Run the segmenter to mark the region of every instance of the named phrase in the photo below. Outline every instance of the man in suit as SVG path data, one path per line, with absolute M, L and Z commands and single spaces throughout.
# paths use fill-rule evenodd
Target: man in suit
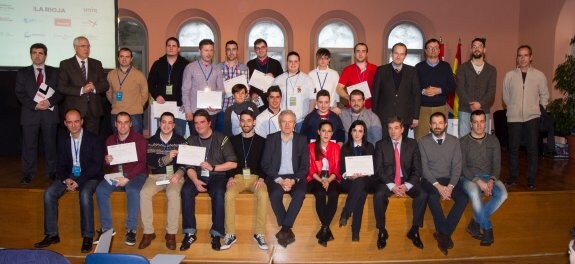
M 92 249 L 92 239 L 94 235 L 94 216 L 93 195 L 98 184 L 103 179 L 103 143 L 99 137 L 89 131 L 82 129 L 83 121 L 79 110 L 71 108 L 66 112 L 64 124 L 68 129 L 70 134 L 63 137 L 59 140 L 58 149 L 57 179 L 46 190 L 44 194 L 44 219 L 45 239 L 33 245 L 36 248 L 43 248 L 60 242 L 58 231 L 58 199 L 64 195 L 66 191 L 78 191 L 80 200 L 81 220 L 81 232 L 83 239 L 81 250 L 84 254 L 88 252 Z
M 396 43 L 392 48 L 392 62 L 378 67 L 373 84 L 373 112 L 377 114 L 380 119 L 381 123 L 385 123 L 390 118 L 395 116 L 400 118 L 403 122 L 404 128 L 403 137 L 406 138 L 410 127 L 413 129 L 418 126 L 418 122 L 420 107 L 420 97 L 421 93 L 418 76 L 414 67 L 403 64 L 405 58 L 407 54 L 407 47 L 402 43 Z
M 388 236 L 385 226 L 385 214 L 389 202 L 388 197 L 392 195 L 399 197 L 404 197 L 407 195 L 412 198 L 413 218 L 412 226 L 407 236 L 417 248 L 423 249 L 423 244 L 418 233 L 418 229 L 423 226 L 423 218 L 425 210 L 427 196 L 422 190 L 420 185 L 421 171 L 421 159 L 417 143 L 414 139 L 403 137 L 404 127 L 400 118 L 394 117 L 387 122 L 389 136 L 377 142 L 375 152 L 375 176 L 378 183 L 385 184 L 385 188 L 378 188 L 375 193 L 374 202 L 374 207 L 376 218 L 376 223 L 380 231 L 377 243 L 378 248 L 381 249 L 385 247 Z
M 90 50 L 90 43 L 86 37 L 80 36 L 74 39 L 73 44 L 75 51 L 75 56 L 60 62 L 59 83 L 59 89 L 62 94 L 65 95 L 64 106 L 65 111 L 71 108 L 75 108 L 79 110 L 84 120 L 86 129 L 94 134 L 99 135 L 101 117 L 103 116 L 102 96 L 109 88 L 107 79 L 100 61 L 89 58 Z
M 21 108 L 22 142 L 22 148 L 21 165 L 22 173 L 21 184 L 29 184 L 36 175 L 38 142 L 38 135 L 41 130 L 44 146 L 45 168 L 45 174 L 50 178 L 54 178 L 56 173 L 56 165 L 57 159 L 56 144 L 57 124 L 59 123 L 58 110 L 58 104 L 61 99 L 61 94 L 57 91 L 58 83 L 58 70 L 53 67 L 45 65 L 47 54 L 47 47 L 41 43 L 35 43 L 30 48 L 30 55 L 33 65 L 20 69 L 17 73 L 15 92 L 17 98 L 21 104 Z M 54 93 L 48 98 L 48 93 Z M 36 96 L 41 99 L 36 101 Z
M 295 235 L 292 230 L 293 225 L 305 198 L 306 186 L 306 178 L 309 167 L 309 156 L 307 148 L 307 137 L 294 133 L 296 118 L 295 114 L 290 110 L 285 110 L 279 114 L 280 131 L 269 135 L 266 140 L 261 166 L 263 171 L 266 175 L 269 196 L 273 210 L 281 229 L 276 235 L 279 244 L 286 248 L 288 244 L 295 242 Z M 290 204 L 286 212 L 283 202 L 283 196 L 285 192 L 289 192 L 292 197 Z

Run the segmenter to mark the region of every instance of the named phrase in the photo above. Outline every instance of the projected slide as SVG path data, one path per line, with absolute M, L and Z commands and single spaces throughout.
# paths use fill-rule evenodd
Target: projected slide
M 0 67 L 20 67 L 30 65 L 29 48 L 31 44 L 39 42 L 46 44 L 48 52 L 47 64 L 58 67 L 60 61 L 74 56 L 73 39 L 78 36 L 84 36 L 89 39 L 91 46 L 91 57 L 102 61 L 104 68 L 115 68 L 116 30 L 116 4 L 114 0 L 0 0 Z

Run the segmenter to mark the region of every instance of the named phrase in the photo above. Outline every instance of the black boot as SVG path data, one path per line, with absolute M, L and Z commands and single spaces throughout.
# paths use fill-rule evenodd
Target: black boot
M 494 243 L 493 229 L 491 228 L 489 229 L 483 229 L 483 236 L 480 243 L 481 246 L 489 246 L 493 243 Z
M 471 219 L 466 230 L 473 238 L 480 240 L 482 240 L 482 236 L 483 236 L 481 233 L 479 224 L 472 218 Z

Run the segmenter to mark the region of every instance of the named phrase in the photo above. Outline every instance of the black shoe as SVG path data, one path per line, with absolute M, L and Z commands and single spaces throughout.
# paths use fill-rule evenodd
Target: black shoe
M 359 232 L 352 232 L 352 242 L 359 242 L 360 240 Z
M 211 246 L 213 250 L 220 251 L 221 245 L 221 237 L 219 236 L 212 236 L 211 239 Z
M 345 210 L 343 210 L 340 217 L 339 223 L 339 227 L 346 226 L 349 218 L 350 218 L 350 214 L 346 213 Z
M 528 188 L 530 191 L 534 191 L 536 188 L 535 184 L 528 184 Z
M 185 235 L 183 239 L 181 244 L 180 251 L 184 251 L 190 248 L 190 247 L 197 239 L 196 235 L 194 234 L 189 233 L 185 233 Z
M 54 236 L 52 236 L 46 235 L 43 240 L 39 242 L 34 244 L 34 247 L 37 248 L 42 248 L 47 247 L 52 244 L 56 244 L 60 242 L 60 239 L 58 235 Z
M 480 243 L 480 246 L 490 246 L 494 241 L 493 230 L 492 228 L 490 229 L 483 229 L 483 237 Z
M 448 249 L 452 249 L 454 247 L 454 243 L 452 239 L 451 240 L 451 236 L 447 236 L 446 234 L 447 242 L 447 247 Z
M 510 179 L 504 184 L 507 186 L 513 186 L 517 185 L 517 183 L 515 179 Z
M 420 249 L 423 249 L 423 244 L 420 238 L 420 236 L 418 232 L 418 229 L 412 229 L 408 232 L 407 237 L 407 238 L 411 240 L 414 246 Z
M 378 235 L 377 244 L 377 248 L 380 250 L 386 247 L 386 241 L 388 238 L 388 234 L 386 230 L 382 231 L 380 231 Z
M 448 246 L 449 242 L 448 241 L 448 237 L 441 233 L 437 232 L 433 234 L 435 239 L 437 240 L 437 243 L 438 247 L 443 254 L 447 256 L 448 252 Z
M 83 240 L 81 250 L 82 253 L 89 253 L 87 252 L 91 251 L 93 243 L 92 238 L 93 237 L 84 237 Z
M 295 242 L 295 235 L 290 227 L 289 229 L 288 227 L 287 232 L 287 239 L 286 243 L 287 242 L 286 246 L 290 244 Z
M 319 232 L 318 244 L 319 244 L 325 247 L 327 246 L 328 238 L 328 227 L 326 226 L 322 226 Z
M 23 178 L 20 180 L 20 184 L 23 185 L 29 185 L 31 183 L 31 179 L 29 178 Z
M 466 229 L 467 233 L 468 233 L 474 238 L 480 240 L 482 239 L 482 236 L 479 224 L 472 218 L 471 219 Z
M 333 241 L 335 239 L 331 230 L 328 225 L 327 228 L 327 241 Z

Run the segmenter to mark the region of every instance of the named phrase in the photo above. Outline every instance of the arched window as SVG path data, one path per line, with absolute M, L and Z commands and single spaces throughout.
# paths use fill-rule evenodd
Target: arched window
M 119 43 L 119 47 L 124 47 L 132 49 L 133 59 L 133 64 L 136 68 L 140 70 L 146 75 L 148 70 L 147 59 L 147 51 L 148 47 L 147 34 L 144 27 L 141 22 L 133 18 L 125 17 L 126 18 L 121 18 L 118 26 L 119 34 L 118 32 Z
M 178 38 L 180 42 L 181 53 L 180 54 L 191 62 L 197 60 L 199 57 L 199 42 L 204 39 L 210 39 L 215 42 L 216 42 L 214 31 L 207 23 L 201 20 L 190 20 L 182 25 L 178 32 Z M 218 51 L 216 47 L 214 47 L 214 53 L 213 62 L 216 63 L 218 62 Z
M 341 73 L 344 67 L 352 63 L 353 53 L 353 48 L 355 44 L 355 33 L 349 25 L 341 21 L 334 21 L 323 26 L 318 35 L 317 48 L 327 48 L 331 53 L 331 65 L 329 67 Z
M 393 45 L 399 42 L 404 43 L 407 47 L 408 51 L 404 63 L 413 66 L 424 59 L 424 37 L 422 32 L 419 27 L 411 23 L 400 23 L 392 28 L 388 35 L 387 40 L 388 63 L 392 61 L 392 53 L 391 49 Z
M 248 60 L 256 58 L 256 54 L 254 50 L 254 40 L 261 38 L 267 41 L 268 48 L 268 56 L 275 59 L 279 61 L 285 70 L 285 54 L 286 56 L 285 47 L 286 46 L 285 39 L 285 34 L 281 27 L 275 22 L 271 20 L 262 20 L 255 23 L 249 28 L 248 33 L 248 42 L 246 46 L 247 48 L 246 54 L 250 54 Z

